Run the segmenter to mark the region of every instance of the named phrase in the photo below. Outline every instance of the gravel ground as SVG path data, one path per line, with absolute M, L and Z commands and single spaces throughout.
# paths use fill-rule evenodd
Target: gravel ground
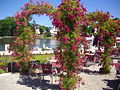
M 22 76 L 18 73 L 13 74 L 9 73 L 5 74 L 1 74 L 0 77 L 0 90 L 59 90 L 59 87 L 58 82 L 52 82 L 55 84 L 51 84 L 50 80 L 51 80 L 49 76 L 45 76 L 44 80 L 40 82 L 40 78 L 38 77 L 30 77 L 26 75 Z M 81 86 L 76 89 L 77 90 L 117 90 L 118 83 L 120 83 L 120 79 L 116 78 L 116 76 L 114 68 L 112 69 L 111 74 L 106 75 L 102 75 L 98 74 L 98 72 L 96 71 L 98 71 L 100 67 L 94 65 L 87 68 L 84 68 L 84 72 L 81 72 L 80 75 L 83 79 L 84 82 L 85 80 L 85 85 L 79 85 Z M 54 79 L 53 81 L 55 81 Z
M 114 67 L 112 67 L 111 73 L 106 75 L 102 75 L 101 73 L 101 76 L 98 72 L 98 71 L 100 67 L 101 66 L 94 66 L 94 65 L 87 68 L 83 68 L 86 70 L 83 72 L 81 72 L 80 76 L 83 77 L 84 81 L 85 81 L 85 85 L 81 85 L 80 90 L 117 90 L 118 86 L 119 83 L 120 85 L 120 78 L 118 79 L 116 75 L 116 71 Z
M 44 80 L 40 81 L 41 80 L 40 77 L 30 77 L 27 75 L 21 75 L 18 73 L 13 74 L 10 73 L 3 75 L 0 75 L 0 90 L 50 90 L 54 89 L 55 90 L 59 90 L 58 86 L 59 87 L 57 82 L 52 82 L 55 84 L 51 84 L 50 80 L 51 80 L 50 76 L 46 76 L 45 75 Z

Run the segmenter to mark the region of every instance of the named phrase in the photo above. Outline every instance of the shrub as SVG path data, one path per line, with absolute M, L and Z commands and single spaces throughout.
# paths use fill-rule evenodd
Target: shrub
M 5 71 L 4 70 L 0 68 L 0 74 L 5 73 Z

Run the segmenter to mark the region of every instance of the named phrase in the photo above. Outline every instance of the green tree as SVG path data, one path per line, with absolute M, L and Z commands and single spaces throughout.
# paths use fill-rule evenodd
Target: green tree
M 41 26 L 40 24 L 39 28 L 40 34 L 43 34 L 44 30 L 46 29 L 45 26 Z
M 45 35 L 45 36 L 50 37 L 52 36 L 50 32 L 46 32 Z
M 12 36 L 16 26 L 14 19 L 11 17 L 6 17 L 5 19 L 1 20 L 0 21 L 0 36 Z
M 45 36 L 50 37 L 52 36 L 50 30 L 50 28 L 49 27 L 45 27 L 46 32 L 45 35 Z
M 39 27 L 40 33 L 41 34 L 43 34 L 45 30 L 45 35 L 45 36 L 50 37 L 51 37 L 50 27 L 48 27 L 40 25 Z

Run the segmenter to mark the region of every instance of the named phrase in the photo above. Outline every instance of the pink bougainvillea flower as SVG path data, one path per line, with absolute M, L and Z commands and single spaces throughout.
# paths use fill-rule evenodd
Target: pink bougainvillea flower
M 62 38 L 65 40 L 69 39 L 65 36 Z
M 27 7 L 31 4 L 29 3 L 24 4 L 25 7 Z
M 17 37 L 16 42 L 18 42 L 22 39 L 18 38 Z
M 29 31 L 29 29 L 26 29 L 27 34 Z
M 35 2 L 39 5 L 40 5 L 40 2 L 38 1 Z
M 17 26 L 16 29 L 20 29 L 21 28 Z
M 67 29 L 66 28 L 66 32 L 69 32 L 71 30 Z
M 26 26 L 26 22 L 22 22 L 21 25 Z
M 76 46 L 74 46 L 76 45 L 72 46 L 72 50 L 75 51 L 76 51 Z
M 12 56 L 15 57 L 17 55 L 14 53 L 12 53 Z
M 21 67 L 21 66 L 17 61 L 15 64 L 16 67 Z
M 28 11 L 24 11 L 26 10 L 22 11 L 21 15 L 26 16 L 28 13 Z
M 16 22 L 16 25 L 20 25 L 20 22 Z
M 69 18 L 72 22 L 75 18 L 75 17 L 72 13 L 72 15 L 69 15 Z
M 25 40 L 25 43 L 28 44 L 29 40 Z
M 74 76 L 74 73 L 72 72 L 71 71 L 70 76 Z

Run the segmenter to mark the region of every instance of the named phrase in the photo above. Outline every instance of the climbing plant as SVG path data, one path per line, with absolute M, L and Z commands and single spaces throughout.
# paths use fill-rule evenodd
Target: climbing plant
M 30 52 L 31 51 L 30 49 L 30 45 L 33 45 L 35 40 L 37 37 L 37 36 L 34 31 L 32 27 L 31 28 L 28 22 L 31 20 L 31 15 L 35 14 L 40 15 L 46 14 L 46 16 L 52 17 L 52 13 L 53 14 L 55 10 L 52 5 L 47 3 L 48 2 L 41 1 L 43 2 L 38 2 L 38 0 L 35 4 L 32 0 L 30 0 L 30 2 L 25 4 L 24 7 L 21 8 L 21 12 L 17 12 L 17 13 L 14 17 L 17 27 L 16 25 L 16 30 L 14 34 L 16 37 L 16 39 L 14 43 L 13 54 L 12 54 L 15 58 L 15 60 L 19 60 L 18 61 L 17 65 L 21 67 L 21 71 L 23 72 L 27 71 L 28 67 L 29 67 L 28 62 L 30 61 L 30 57 L 32 56 Z
M 84 36 L 84 35 L 88 35 L 90 32 L 91 34 L 90 30 L 84 29 L 87 28 L 97 28 L 97 32 L 96 34 L 98 41 L 97 46 L 104 49 L 102 53 L 102 58 L 101 63 L 103 67 L 103 72 L 105 73 L 109 73 L 110 71 L 110 55 L 112 47 L 115 43 L 116 33 L 120 31 L 120 20 L 115 20 L 111 19 L 111 16 L 107 13 L 99 12 L 101 11 L 91 13 L 88 15 L 86 15 L 86 10 L 80 2 L 80 0 L 62 0 L 62 3 L 56 9 L 51 5 L 46 2 L 42 1 L 43 2 L 38 2 L 38 1 L 35 3 L 30 0 L 30 2 L 25 4 L 23 8 L 21 8 L 21 12 L 17 12 L 17 13 L 14 17 L 14 18 L 16 22 L 16 29 L 15 33 L 16 39 L 14 43 L 13 54 L 12 54 L 18 62 L 17 65 L 21 67 L 21 72 L 25 72 L 28 70 L 29 64 L 28 64 L 32 55 L 31 54 L 30 45 L 33 45 L 35 40 L 37 36 L 34 31 L 30 26 L 28 22 L 31 20 L 31 15 L 41 15 L 45 14 L 51 18 L 49 19 L 53 19 L 52 23 L 55 27 L 59 29 L 57 32 L 57 40 L 59 40 L 60 44 L 60 45 L 55 51 L 55 58 L 57 59 L 57 63 L 59 63 L 61 71 L 63 71 L 61 76 L 60 79 L 60 88 L 63 89 L 68 90 L 72 90 L 76 88 L 76 85 L 80 79 L 78 75 L 79 71 L 79 68 L 82 67 L 82 62 L 83 62 L 82 58 L 83 56 L 81 52 L 80 44 L 84 44 L 84 48 L 87 48 L 87 41 Z M 85 32 L 89 31 L 88 32 L 88 33 Z M 90 27 L 87 26 L 89 25 Z
M 112 16 L 108 13 L 110 12 L 103 13 L 105 12 L 99 11 L 95 12 L 93 12 L 88 15 L 89 21 L 90 19 L 91 24 L 95 30 L 96 27 L 97 31 L 97 34 L 96 32 L 95 38 L 97 38 L 96 41 L 97 41 L 96 46 L 99 47 L 100 50 L 102 54 L 102 59 L 100 63 L 102 65 L 103 69 L 102 68 L 102 73 L 110 73 L 110 65 L 111 59 L 110 57 L 112 49 L 115 44 L 116 40 L 116 36 L 119 31 L 120 33 L 120 20 L 116 20 L 112 19 Z M 104 50 L 101 50 L 102 49 Z
M 81 42 L 86 48 L 86 40 L 83 36 L 82 38 L 82 31 L 83 25 L 86 26 L 88 22 L 87 18 L 85 18 L 85 14 L 86 10 L 83 6 L 83 5 L 78 2 L 81 0 L 63 0 L 63 1 L 58 7 L 55 13 L 54 12 L 53 21 L 53 25 L 57 27 L 59 30 L 57 36 L 57 40 L 61 41 L 60 42 L 60 46 L 56 49 L 55 54 L 55 58 L 56 58 L 58 63 L 59 63 L 61 67 L 59 68 L 63 71 L 63 75 L 61 75 L 60 80 L 60 85 L 61 89 L 69 90 L 73 90 L 76 86 L 77 83 L 80 78 L 79 79 L 77 75 L 79 72 L 78 68 L 79 69 L 82 65 L 82 56 L 80 50 L 80 46 Z
M 84 17 L 86 10 L 83 6 L 83 5 L 79 3 L 79 0 L 64 0 L 58 7 L 57 9 L 53 8 L 52 5 L 42 1 L 41 3 L 39 2 L 33 3 L 31 0 L 30 3 L 26 3 L 22 9 L 20 10 L 23 12 L 17 12 L 17 13 L 14 18 L 16 22 L 16 30 L 15 34 L 16 38 L 14 45 L 13 54 L 12 54 L 18 62 L 17 65 L 21 67 L 21 71 L 24 72 L 28 70 L 30 58 L 32 56 L 30 52 L 30 45 L 34 44 L 34 40 L 38 37 L 37 36 L 30 26 L 28 22 L 31 20 L 31 15 L 35 14 L 40 15 L 46 14 L 47 15 L 54 21 L 51 23 L 59 29 L 57 33 L 57 38 L 60 42 L 60 46 L 55 53 L 55 56 L 58 61 L 58 63 L 60 63 L 62 71 L 64 71 L 67 73 L 60 78 L 60 84 L 61 88 L 70 89 L 70 88 L 73 89 L 76 87 L 76 83 L 77 83 L 79 79 L 77 76 L 78 70 L 79 68 L 82 64 L 82 56 L 79 49 L 80 49 L 80 43 L 84 44 L 85 48 L 87 46 L 85 42 L 86 42 L 86 40 L 82 35 L 81 28 L 82 30 L 83 25 L 86 26 L 87 20 L 88 19 Z

